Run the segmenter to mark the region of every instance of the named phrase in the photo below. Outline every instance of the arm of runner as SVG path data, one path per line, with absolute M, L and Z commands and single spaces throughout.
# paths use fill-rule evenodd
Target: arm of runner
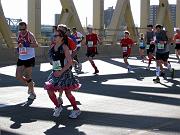
M 82 41 L 81 40 L 81 45 L 86 47 L 87 48 L 86 38 L 84 37 Z
M 38 43 L 33 34 L 30 34 L 30 42 L 31 40 L 30 46 L 31 48 L 35 48 L 38 47 Z
M 97 35 L 97 42 L 98 40 L 97 44 L 102 45 L 103 41 L 101 36 L 99 35 Z
M 172 40 L 172 44 L 176 44 L 176 35 L 175 33 Z

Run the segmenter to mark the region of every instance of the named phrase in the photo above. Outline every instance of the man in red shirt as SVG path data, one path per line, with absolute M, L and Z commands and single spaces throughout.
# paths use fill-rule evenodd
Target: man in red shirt
M 120 44 L 122 48 L 123 53 L 123 57 L 124 61 L 127 66 L 128 70 L 129 73 L 132 69 L 127 60 L 131 53 L 131 48 L 133 44 L 133 40 L 129 37 L 130 33 L 127 31 L 124 32 L 124 37 L 120 40 Z
M 176 32 L 174 35 L 173 40 L 175 44 L 176 44 L 175 49 L 176 56 L 178 60 L 178 63 L 180 63 L 180 57 L 179 59 L 180 53 L 180 28 L 178 28 L 177 27 Z
M 100 73 L 99 72 L 99 71 L 95 64 L 93 60 L 93 58 L 97 53 L 97 45 L 99 41 L 98 37 L 96 33 L 93 33 L 93 29 L 91 25 L 88 25 L 87 30 L 88 30 L 88 34 L 87 34 L 85 39 L 86 41 L 87 52 L 86 55 L 88 59 L 95 71 L 94 74 Z

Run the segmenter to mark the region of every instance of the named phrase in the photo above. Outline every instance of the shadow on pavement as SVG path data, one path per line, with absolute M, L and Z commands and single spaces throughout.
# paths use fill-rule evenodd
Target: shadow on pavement
M 166 83 L 161 83 L 162 86 L 165 86 L 165 88 L 151 87 L 147 87 L 143 86 L 143 79 L 146 77 L 150 77 L 154 76 L 154 71 L 148 71 L 139 66 L 136 66 L 135 73 L 133 73 L 127 74 L 129 73 L 115 74 L 101 75 L 87 76 L 79 77 L 80 82 L 82 85 L 81 89 L 79 91 L 83 93 L 87 93 L 101 95 L 115 97 L 129 99 L 144 101 L 159 103 L 180 106 L 180 100 L 177 98 L 161 96 L 153 95 L 148 94 L 148 93 L 169 94 L 180 94 L 180 86 L 179 88 L 180 83 L 179 81 L 165 78 Z M 50 73 L 50 71 L 45 72 L 41 72 L 39 68 L 41 67 L 37 66 L 36 66 L 33 71 L 35 84 L 36 87 L 43 87 L 45 81 Z M 141 82 L 141 86 L 128 86 L 128 83 L 132 83 L 130 82 L 125 83 L 127 84 L 121 85 L 114 85 L 104 84 L 102 83 L 112 79 L 127 79 L 129 78 L 135 79 Z M 0 74 L 1 82 L 0 87 L 20 86 L 21 84 L 13 77 L 8 76 Z M 119 62 L 109 59 L 102 59 L 102 60 L 112 64 L 115 65 L 123 67 L 124 63 Z M 180 75 L 180 71 L 178 69 L 175 74 Z M 169 85 L 165 84 L 169 82 L 172 83 L 172 86 L 167 86 Z M 145 94 L 133 93 L 135 92 L 142 92 Z
M 137 129 L 148 130 L 158 129 L 159 131 L 174 132 L 180 133 L 180 128 L 177 127 L 180 125 L 180 119 L 163 117 L 147 116 L 131 115 L 110 113 L 96 112 L 82 111 L 82 114 L 76 119 L 69 119 L 68 116 L 69 110 L 66 109 L 70 106 L 64 106 L 64 109 L 62 113 L 59 118 L 56 118 L 52 117 L 52 113 L 53 113 L 52 109 L 47 108 L 27 107 L 22 107 L 21 105 L 17 105 L 15 106 L 11 106 L 3 108 L 0 111 L 0 116 L 3 117 L 9 117 L 11 121 L 15 122 L 10 126 L 10 128 L 15 129 L 17 129 L 21 127 L 25 123 L 30 123 L 35 122 L 39 120 L 44 121 L 52 121 L 56 124 L 51 128 L 46 130 L 44 133 L 48 135 L 53 135 L 56 133 L 62 133 L 66 132 L 73 135 L 85 135 L 85 133 L 78 131 L 78 127 L 84 125 L 82 124 L 87 124 L 97 126 L 113 127 Z M 7 110 L 11 110 L 12 111 L 7 111 Z M 173 127 L 172 129 L 171 127 L 172 125 Z

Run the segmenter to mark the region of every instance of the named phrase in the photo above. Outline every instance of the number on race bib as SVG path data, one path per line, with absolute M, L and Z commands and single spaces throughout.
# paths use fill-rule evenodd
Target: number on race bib
M 93 41 L 88 41 L 87 47 L 88 46 L 89 47 L 93 47 Z
M 61 67 L 60 60 L 56 61 L 52 61 L 53 70 L 61 70 Z
M 150 47 L 150 45 L 148 43 L 146 46 L 146 49 L 149 49 Z
M 144 47 L 144 43 L 142 42 L 140 42 L 139 45 L 139 47 Z
M 26 47 L 23 47 L 19 48 L 19 54 L 22 55 L 26 55 L 27 53 L 27 48 Z
M 162 44 L 158 43 L 158 49 L 164 49 L 164 44 Z
M 180 39 L 176 39 L 176 44 L 180 44 Z
M 123 51 L 123 52 L 127 52 L 127 47 L 122 47 Z

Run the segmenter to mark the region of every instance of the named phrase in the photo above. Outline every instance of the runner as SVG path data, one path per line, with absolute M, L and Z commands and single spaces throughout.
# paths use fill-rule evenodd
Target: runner
M 99 72 L 99 71 L 93 60 L 94 56 L 97 54 L 97 45 L 99 42 L 99 41 L 98 37 L 96 33 L 93 33 L 93 27 L 90 25 L 88 25 L 87 28 L 88 34 L 87 34 L 85 39 L 86 43 L 87 52 L 86 55 L 87 58 L 91 64 L 95 71 L 94 74 L 100 73 Z
M 18 48 L 17 48 L 19 56 L 17 63 L 16 74 L 16 79 L 22 82 L 23 84 L 28 86 L 28 92 L 29 96 L 28 99 L 34 100 L 36 97 L 36 95 L 34 91 L 34 82 L 32 78 L 32 67 L 36 66 L 35 65 L 35 50 L 34 48 L 38 47 L 38 44 L 34 36 L 27 28 L 27 24 L 25 22 L 21 22 L 19 23 L 19 27 L 18 40 L 17 38 L 18 44 Z
M 67 40 L 65 44 L 67 44 L 69 48 L 70 53 L 72 58 L 77 54 L 77 50 L 76 43 L 77 45 L 75 37 L 71 38 L 73 37 L 68 37 L 72 34 L 69 32 L 68 34 L 68 29 L 66 25 L 64 24 L 59 24 L 57 30 L 62 30 L 65 34 L 67 36 Z M 61 105 L 63 104 L 63 101 L 62 96 L 63 92 L 59 92 L 59 95 L 58 100 Z M 73 62 L 73 66 L 76 62 L 77 63 L 74 59 Z M 72 66 L 69 68 L 72 69 Z M 66 58 L 65 61 L 66 63 Z
M 143 63 L 145 62 L 143 61 L 147 58 L 145 58 L 145 53 L 144 55 L 146 44 L 145 46 L 144 34 L 142 33 L 140 34 L 139 43 L 139 51 L 140 57 Z
M 171 69 L 171 65 L 169 61 L 168 63 L 169 53 L 169 48 L 168 39 L 166 31 L 161 28 L 163 28 L 160 24 L 156 25 L 155 39 L 156 47 L 156 79 L 154 79 L 152 80 L 156 83 L 160 83 L 160 77 L 159 79 L 160 74 L 161 68 L 160 68 L 163 63 L 165 67 L 166 66 L 169 69 L 171 73 L 171 77 L 174 78 L 174 73 L 175 71 L 172 67 Z
M 154 37 L 153 25 L 147 25 L 147 31 L 145 37 L 146 46 L 148 58 L 148 64 L 147 69 L 149 70 L 150 69 L 150 65 L 153 59 L 154 61 L 155 59 L 153 55 L 155 48 L 155 43 L 153 41 L 155 40 L 153 39 Z
M 133 44 L 134 44 L 132 39 L 128 36 L 130 36 L 130 33 L 128 31 L 124 31 L 124 37 L 120 40 L 120 44 L 122 48 L 123 53 L 123 57 L 124 61 L 127 66 L 128 72 L 131 72 L 132 71 L 132 67 L 129 65 L 128 60 L 129 55 L 130 57 L 131 52 L 131 48 Z
M 176 32 L 173 38 L 174 43 L 176 44 L 175 49 L 175 53 L 178 60 L 178 63 L 180 63 L 180 56 L 179 58 L 180 54 L 180 28 L 178 28 L 177 27 Z
M 77 42 L 77 53 L 74 57 L 74 58 L 78 63 L 78 65 L 75 65 L 75 70 L 78 70 L 76 71 L 81 72 L 82 68 L 82 65 L 79 61 L 78 57 L 78 53 L 81 47 L 81 43 L 84 38 L 84 36 L 79 32 L 78 32 L 76 27 L 73 27 L 72 29 L 72 33 L 75 37 Z
M 81 112 L 77 105 L 75 98 L 72 94 L 71 91 L 78 90 L 80 87 L 79 81 L 75 79 L 71 70 L 72 61 L 72 57 L 71 57 L 68 45 L 64 43 L 67 43 L 68 38 L 62 30 L 57 30 L 56 34 L 54 35 L 55 39 L 55 45 L 51 48 L 50 52 L 52 60 L 53 66 L 52 72 L 45 83 L 44 89 L 47 90 L 49 96 L 52 102 L 54 103 L 55 107 L 53 115 L 55 117 L 59 117 L 60 114 L 62 110 L 63 110 L 62 105 L 58 100 L 55 94 L 55 92 L 57 92 L 61 93 L 65 90 L 65 94 L 68 99 L 73 107 L 73 109 L 70 114 L 69 117 L 72 118 L 77 118 L 80 114 Z

